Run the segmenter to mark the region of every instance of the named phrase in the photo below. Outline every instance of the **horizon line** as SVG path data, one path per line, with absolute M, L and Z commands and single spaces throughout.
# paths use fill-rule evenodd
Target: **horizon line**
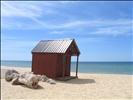
M 133 61 L 78 61 L 81 62 L 133 62 Z M 33 61 L 31 60 L 0 60 L 3 61 Z M 75 61 L 70 61 L 73 62 L 77 62 Z

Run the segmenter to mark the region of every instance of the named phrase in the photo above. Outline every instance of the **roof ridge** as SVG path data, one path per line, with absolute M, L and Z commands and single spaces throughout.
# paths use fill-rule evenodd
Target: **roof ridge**
M 75 40 L 71 38 L 66 38 L 64 39 L 60 39 L 48 40 L 41 40 L 41 42 L 46 41 L 56 41 L 61 40 L 59 41 L 64 40 Z

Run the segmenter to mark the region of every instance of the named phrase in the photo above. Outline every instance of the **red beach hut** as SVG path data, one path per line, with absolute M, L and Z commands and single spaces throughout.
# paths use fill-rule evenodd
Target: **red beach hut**
M 42 40 L 35 46 L 31 52 L 32 52 L 32 71 L 36 74 L 46 75 L 47 76 L 54 79 L 62 80 L 66 80 L 70 79 L 75 78 L 77 77 L 78 69 L 78 61 L 80 53 L 80 52 L 76 43 L 74 39 L 61 39 L 59 40 Z M 71 64 L 71 56 L 77 56 L 76 69 L 76 75 L 74 76 L 70 76 Z

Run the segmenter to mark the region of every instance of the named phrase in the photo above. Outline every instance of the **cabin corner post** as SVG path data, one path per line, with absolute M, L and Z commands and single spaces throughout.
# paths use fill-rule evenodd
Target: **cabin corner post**
M 31 70 L 33 73 L 33 56 L 34 56 L 32 52 L 32 59 Z
M 76 68 L 76 77 L 79 77 L 77 76 L 78 70 L 78 62 L 79 56 L 77 56 Z

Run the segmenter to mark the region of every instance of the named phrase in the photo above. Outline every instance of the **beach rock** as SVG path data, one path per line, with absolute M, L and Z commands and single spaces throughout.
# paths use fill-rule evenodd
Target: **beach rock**
M 38 78 L 40 82 L 41 80 L 41 75 L 36 75 Z
M 49 79 L 48 78 L 47 83 L 53 84 L 56 84 L 55 80 L 51 79 Z
M 48 78 L 46 77 L 48 76 L 42 75 L 39 80 L 43 82 L 46 82 Z
M 56 84 L 55 80 L 49 78 L 45 75 L 40 76 L 42 75 L 37 75 L 37 76 L 39 79 L 39 81 L 44 82 L 46 82 L 52 84 Z
M 55 80 L 49 78 L 45 75 L 36 75 L 32 72 L 26 72 L 22 74 L 21 74 L 17 71 L 13 69 L 12 70 L 10 69 L 3 69 L 2 71 L 2 75 L 1 76 L 5 78 L 6 81 L 11 81 L 11 84 L 14 85 L 22 85 L 23 84 L 29 87 L 34 89 L 38 88 L 39 84 L 38 86 L 39 81 L 44 82 L 46 82 L 52 84 L 56 84 Z
M 34 74 L 34 72 L 24 72 L 24 74 Z
M 12 70 L 8 69 L 5 71 L 5 80 L 7 81 L 11 81 L 13 78 L 14 77 L 18 75 L 19 74 L 16 70 Z
M 37 89 L 35 88 L 39 88 L 38 87 L 39 78 L 35 75 L 31 73 L 25 73 L 21 75 L 18 80 L 19 80 L 20 83 L 24 84 L 29 87 L 32 88 Z
M 19 72 L 13 69 L 12 68 L 12 73 L 21 74 Z
M 19 77 L 15 77 L 14 79 L 13 77 L 11 84 L 14 85 L 22 85 L 22 83 L 20 83 L 18 79 L 19 79 Z

